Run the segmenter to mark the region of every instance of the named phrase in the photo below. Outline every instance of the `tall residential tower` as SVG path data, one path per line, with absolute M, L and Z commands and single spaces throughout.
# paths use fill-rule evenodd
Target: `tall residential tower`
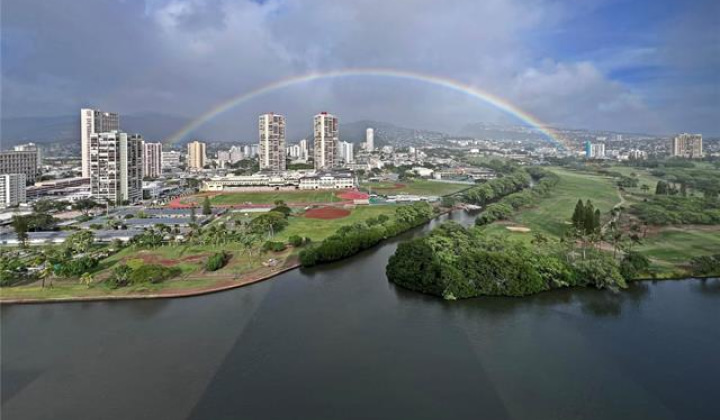
M 91 193 L 94 199 L 102 203 L 106 201 L 113 203 L 134 202 L 142 198 L 142 181 L 143 141 L 140 135 L 131 135 L 118 131 L 91 134 L 89 142 L 90 164 Z
M 372 128 L 367 128 L 366 131 L 366 138 L 365 147 L 368 152 L 372 152 L 374 149 L 374 129 Z
M 158 178 L 162 173 L 162 143 L 143 143 L 143 177 L 154 178 Z
M 316 170 L 329 170 L 334 168 L 338 165 L 339 155 L 338 146 L 339 148 L 339 133 L 338 118 L 333 115 L 326 112 L 322 112 L 314 117 L 314 166 Z
M 204 168 L 206 160 L 206 144 L 202 142 L 198 141 L 194 141 L 187 144 L 187 169 L 196 169 L 200 170 Z
M 83 108 L 81 111 L 81 153 L 82 177 L 90 177 L 90 137 L 94 134 L 114 131 L 119 130 L 119 117 L 117 113 L 105 112 L 93 109 Z
M 285 122 L 285 117 L 281 115 L 272 113 L 268 113 L 259 116 L 259 166 L 260 170 L 275 171 L 286 171 Z

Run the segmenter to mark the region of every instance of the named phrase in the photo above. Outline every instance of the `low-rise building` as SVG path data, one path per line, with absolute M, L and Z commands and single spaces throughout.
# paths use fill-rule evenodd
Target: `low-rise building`
M 347 189 L 356 187 L 355 179 L 351 172 L 344 172 L 334 171 L 332 172 L 320 172 L 314 175 L 300 178 L 299 183 L 299 189 Z

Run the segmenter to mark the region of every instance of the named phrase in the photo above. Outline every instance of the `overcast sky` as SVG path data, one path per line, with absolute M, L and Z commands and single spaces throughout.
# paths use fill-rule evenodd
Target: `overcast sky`
M 264 0 L 2 0 L 2 112 L 4 117 L 70 115 L 86 105 L 127 114 L 146 112 L 195 117 L 224 100 L 276 80 L 313 71 L 363 67 L 380 67 L 413 71 L 456 79 L 500 96 L 551 124 L 574 127 L 661 133 L 688 131 L 720 135 L 720 0 L 466 0 Z M 240 139 L 256 137 L 256 114 L 267 111 L 283 112 L 294 130 L 310 128 L 310 116 L 323 109 L 338 114 L 342 121 L 373 119 L 411 126 L 452 131 L 471 121 L 517 122 L 480 101 L 436 86 L 413 81 L 367 77 L 353 77 L 311 82 L 276 91 L 239 106 L 195 133 L 202 136 L 229 135 Z

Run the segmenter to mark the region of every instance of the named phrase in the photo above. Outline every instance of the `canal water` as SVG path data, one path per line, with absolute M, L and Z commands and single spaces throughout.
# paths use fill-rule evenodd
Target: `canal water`
M 218 294 L 183 299 L 9 306 L 2 306 L 2 416 L 3 420 L 60 419 L 511 419 L 716 419 L 720 408 L 720 280 L 642 282 L 619 294 L 587 289 L 554 291 L 527 298 L 483 298 L 449 302 L 399 289 L 385 279 L 384 268 L 398 241 L 423 232 L 427 227 L 344 261 L 310 270 L 296 270 L 258 284 Z M 461 212 L 446 217 L 469 221 Z

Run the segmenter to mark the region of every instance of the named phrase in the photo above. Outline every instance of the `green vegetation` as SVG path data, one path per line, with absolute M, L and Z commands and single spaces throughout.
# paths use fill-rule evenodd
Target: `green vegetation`
M 595 209 L 599 209 L 602 214 L 607 214 L 620 200 L 616 187 L 611 179 L 584 173 L 554 168 L 549 170 L 557 175 L 559 179 L 549 195 L 542 197 L 532 207 L 517 214 L 510 218 L 512 222 L 529 228 L 534 232 L 539 232 L 557 238 L 563 237 L 567 230 L 578 199 L 586 200 L 591 199 Z
M 645 201 L 634 204 L 631 208 L 631 213 L 638 217 L 642 221 L 647 224 L 656 225 L 691 224 L 714 225 L 720 224 L 720 199 L 716 198 L 708 198 L 673 196 L 654 196 Z
M 690 263 L 692 272 L 694 275 L 701 276 L 720 276 L 720 254 L 716 254 L 711 256 L 702 256 L 693 258 Z
M 434 213 L 432 206 L 422 201 L 408 206 L 397 207 L 395 217 L 392 222 L 388 220 L 382 223 L 356 224 L 344 226 L 331 236 L 318 245 L 306 248 L 301 251 L 299 257 L 303 266 L 311 266 L 343 259 L 376 245 L 383 240 L 395 236 L 412 228 L 427 222 L 433 217 Z
M 457 193 L 471 187 L 470 185 L 458 183 L 441 182 L 421 179 L 408 179 L 399 181 L 397 184 L 386 182 L 366 182 L 361 185 L 361 188 L 366 191 L 381 195 L 400 195 L 398 194 L 429 196 L 443 196 Z
M 317 191 L 319 190 L 305 190 L 303 191 L 284 191 L 250 192 L 224 193 L 212 197 L 210 200 L 212 205 L 239 205 L 248 203 L 255 204 L 272 204 L 280 200 L 284 202 L 293 204 L 302 203 L 325 203 L 343 201 L 335 195 L 337 191 L 331 190 Z
M 265 252 L 271 251 L 274 252 L 280 252 L 284 251 L 287 247 L 285 243 L 283 242 L 270 241 L 266 241 L 263 245 L 261 249 Z
M 494 180 L 469 190 L 466 199 L 484 203 L 495 200 L 499 201 L 488 205 L 476 219 L 476 225 L 486 225 L 495 221 L 508 219 L 514 211 L 537 203 L 540 198 L 548 196 L 553 187 L 559 182 L 558 176 L 551 172 L 538 168 L 532 168 L 526 171 L 516 171 L 513 176 Z M 526 188 L 530 185 L 527 174 L 537 183 L 532 189 Z
M 540 247 L 533 247 L 518 241 L 511 240 L 506 236 L 487 236 L 481 228 L 466 229 L 456 223 L 448 222 L 432 231 L 429 235 L 400 244 L 395 254 L 390 258 L 386 271 L 389 280 L 408 289 L 443 297 L 450 300 L 486 295 L 499 296 L 524 296 L 556 288 L 574 286 L 591 286 L 614 289 L 627 287 L 625 281 L 620 274 L 618 263 L 610 256 L 600 251 L 583 252 L 582 259 L 574 249 L 560 243 L 547 243 Z
M 275 240 L 289 240 L 290 237 L 295 235 L 308 238 L 315 242 L 321 242 L 343 226 L 359 223 L 365 223 L 366 220 L 380 217 L 384 218 L 389 217 L 394 217 L 396 206 L 387 205 L 377 206 L 358 206 L 354 208 L 349 216 L 335 219 L 323 219 L 307 218 L 300 216 L 292 216 L 288 218 L 289 225 L 279 233 L 275 234 Z
M 180 274 L 181 270 L 175 267 L 166 267 L 155 264 L 145 264 L 135 268 L 123 264 L 115 267 L 110 275 L 105 282 L 110 288 L 116 288 L 134 285 L 135 286 L 147 283 L 160 283 Z
M 226 265 L 229 259 L 229 255 L 224 252 L 217 252 L 208 258 L 205 264 L 205 269 L 208 271 L 216 271 L 220 269 Z

